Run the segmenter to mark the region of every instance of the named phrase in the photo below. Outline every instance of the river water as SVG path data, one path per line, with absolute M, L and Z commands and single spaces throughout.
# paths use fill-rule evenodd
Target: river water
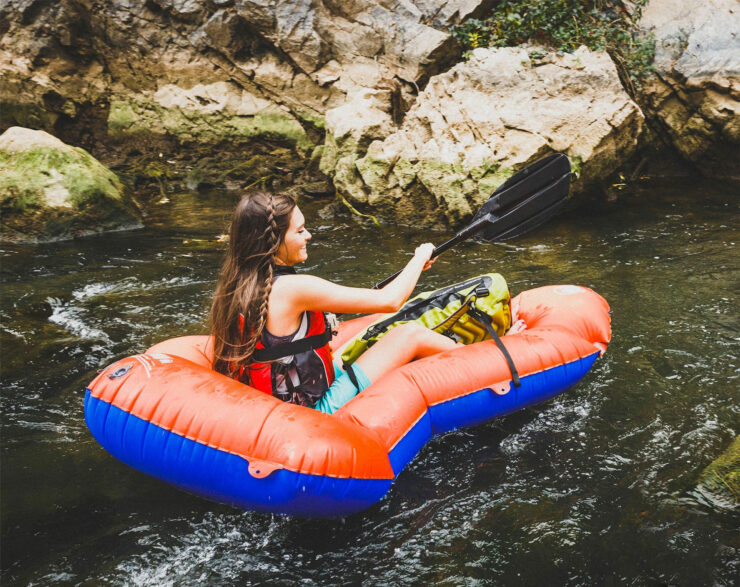
M 155 208 L 144 229 L 55 244 L 2 247 L 2 585 L 96 584 L 161 585 L 292 583 L 312 584 L 569 585 L 618 584 L 737 585 L 740 580 L 740 515 L 698 489 L 697 476 L 740 432 L 740 325 L 738 307 L 740 221 L 736 186 L 681 182 L 642 185 L 621 193 L 616 200 L 574 208 L 517 241 L 501 244 L 464 243 L 441 257 L 420 283 L 432 288 L 492 269 L 505 274 L 513 293 L 544 284 L 567 283 L 589 286 L 608 298 L 613 311 L 614 339 L 606 354 L 580 384 L 554 400 L 475 428 L 452 432 L 429 443 L 399 477 L 384 501 L 364 512 L 341 520 L 305 520 L 243 511 L 197 498 L 123 466 L 98 446 L 85 427 L 83 412 L 84 387 L 103 366 L 168 337 L 203 332 L 209 298 L 224 245 L 215 238 L 224 231 L 235 196 L 228 193 L 182 194 Z M 351 285 L 371 284 L 400 267 L 420 240 L 440 242 L 450 235 L 403 228 L 362 226 L 351 219 L 322 220 L 319 203 L 303 205 L 313 236 L 306 271 Z

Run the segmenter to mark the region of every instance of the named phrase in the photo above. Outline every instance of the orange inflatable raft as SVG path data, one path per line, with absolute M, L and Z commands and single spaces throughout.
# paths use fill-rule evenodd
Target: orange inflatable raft
M 577 382 L 605 350 L 610 340 L 609 304 L 591 289 L 563 284 L 525 291 L 512 300 L 512 317 L 526 322 L 526 330 L 501 337 L 518 370 L 522 385 L 513 387 L 510 371 L 499 348 L 489 339 L 408 364 L 384 376 L 332 415 L 284 402 L 211 370 L 208 336 L 181 337 L 160 343 L 143 354 L 122 359 L 101 372 L 86 391 L 85 414 L 89 430 L 107 451 L 132 467 L 208 498 L 255 510 L 318 517 L 341 516 L 357 512 L 379 501 L 388 491 L 393 480 L 432 437 L 459 427 L 479 424 L 559 394 Z M 342 323 L 335 341 L 336 348 L 377 317 L 370 316 Z

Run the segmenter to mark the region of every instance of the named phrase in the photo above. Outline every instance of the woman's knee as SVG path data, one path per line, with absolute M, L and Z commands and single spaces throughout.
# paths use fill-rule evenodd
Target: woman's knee
M 413 342 L 417 342 L 424 339 L 430 331 L 421 325 L 415 322 L 409 322 L 398 326 L 391 331 L 396 333 L 396 337 L 405 341 Z

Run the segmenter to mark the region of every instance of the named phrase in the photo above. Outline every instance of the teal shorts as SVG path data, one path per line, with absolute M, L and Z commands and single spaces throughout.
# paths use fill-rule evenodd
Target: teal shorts
M 358 386 L 353 383 L 348 373 L 342 370 L 340 366 L 335 361 L 334 365 L 335 373 L 335 379 L 328 390 L 324 393 L 315 406 L 315 409 L 324 413 L 332 414 L 356 395 L 370 385 L 371 381 L 359 365 L 355 363 L 352 367 L 357 380 Z

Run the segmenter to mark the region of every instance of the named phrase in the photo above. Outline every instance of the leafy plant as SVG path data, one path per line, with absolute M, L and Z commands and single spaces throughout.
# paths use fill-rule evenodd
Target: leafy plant
M 502 0 L 486 19 L 470 19 L 459 25 L 451 27 L 451 33 L 464 47 L 463 57 L 468 58 L 476 47 L 500 47 L 515 46 L 526 42 L 570 53 L 583 44 L 594 51 L 608 51 L 616 64 L 623 82 L 632 95 L 641 87 L 641 82 L 653 68 L 655 43 L 652 35 L 641 34 L 635 24 L 648 0 L 637 0 L 632 16 L 617 0 Z

